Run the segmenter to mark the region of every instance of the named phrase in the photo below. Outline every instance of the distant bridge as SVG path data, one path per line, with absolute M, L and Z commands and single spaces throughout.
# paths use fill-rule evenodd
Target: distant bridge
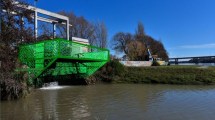
M 179 59 L 180 60 L 188 60 L 186 59 L 194 60 L 195 58 L 196 62 L 194 63 L 199 63 L 198 60 L 201 59 L 201 60 L 204 59 L 215 59 L 215 56 L 198 56 L 194 57 L 181 57 L 169 58 L 170 63 L 173 62 L 176 64 L 180 63 Z M 187 61 L 187 63 L 188 63 L 188 62 Z

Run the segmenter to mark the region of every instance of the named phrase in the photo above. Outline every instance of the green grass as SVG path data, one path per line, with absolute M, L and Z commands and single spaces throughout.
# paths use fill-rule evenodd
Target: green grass
M 143 67 L 139 68 L 135 67 L 128 67 L 126 72 L 127 72 L 122 80 L 124 80 L 128 83 L 154 83 L 173 84 L 214 84 L 215 82 L 215 68 L 212 67 L 208 68 L 201 68 L 194 66 L 161 66 L 159 67 Z
M 193 84 L 191 85 L 198 84 L 215 84 L 215 67 L 212 67 L 202 68 L 198 66 L 154 66 L 150 67 L 125 67 L 122 72 L 125 74 L 119 75 L 114 75 L 110 78 L 109 76 L 109 83 L 110 81 L 113 83 L 137 83 L 135 84 L 149 83 L 156 84 L 154 83 L 169 84 Z M 102 77 L 101 80 L 103 80 L 105 81 Z

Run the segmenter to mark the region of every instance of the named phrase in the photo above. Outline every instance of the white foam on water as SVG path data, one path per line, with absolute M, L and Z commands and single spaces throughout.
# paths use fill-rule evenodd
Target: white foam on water
M 66 88 L 68 86 L 51 86 L 49 87 L 45 87 L 39 88 L 42 90 L 54 90 Z
M 51 82 L 49 83 L 45 83 L 42 88 L 39 89 L 44 90 L 54 90 L 66 88 L 68 86 L 60 86 L 59 87 L 58 82 Z

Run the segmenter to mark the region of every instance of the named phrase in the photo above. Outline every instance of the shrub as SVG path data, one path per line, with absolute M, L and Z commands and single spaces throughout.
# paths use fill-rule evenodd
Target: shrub
M 23 91 L 25 87 L 25 85 L 21 82 L 16 79 L 18 79 L 17 76 L 10 73 L 1 73 L 0 80 L 1 96 L 1 100 L 11 100 L 19 98 L 23 95 Z
M 125 68 L 119 61 L 115 60 L 112 60 L 109 62 L 93 75 L 97 80 L 100 80 L 106 82 L 113 82 L 115 80 L 120 80 L 122 79 L 124 75 L 126 70 Z

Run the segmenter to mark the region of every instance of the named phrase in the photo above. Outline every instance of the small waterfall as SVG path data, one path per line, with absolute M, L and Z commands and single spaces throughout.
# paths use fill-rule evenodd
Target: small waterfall
M 51 82 L 47 83 L 44 83 L 43 87 L 54 87 L 58 86 L 58 82 Z
M 39 89 L 48 90 L 52 90 L 65 88 L 65 86 L 60 86 L 59 87 L 58 82 L 50 82 L 48 83 L 44 83 L 43 87 Z

